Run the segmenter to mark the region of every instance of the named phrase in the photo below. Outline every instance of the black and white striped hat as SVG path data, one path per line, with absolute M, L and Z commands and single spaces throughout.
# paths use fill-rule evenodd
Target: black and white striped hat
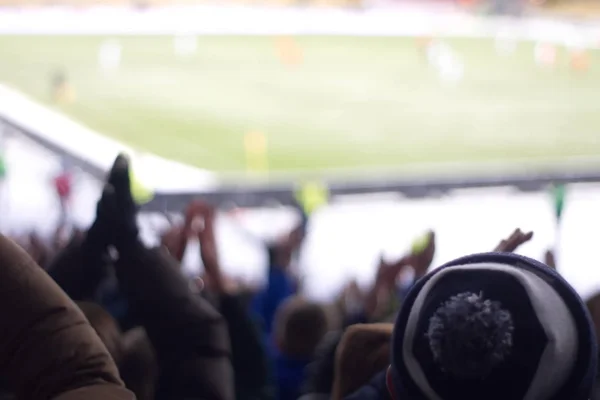
M 597 348 L 593 325 L 583 302 L 574 290 L 560 275 L 540 262 L 513 254 L 499 253 L 488 253 L 464 257 L 451 262 L 430 273 L 419 281 L 408 295 L 395 323 L 391 358 L 390 381 L 396 400 L 589 400 L 596 372 Z

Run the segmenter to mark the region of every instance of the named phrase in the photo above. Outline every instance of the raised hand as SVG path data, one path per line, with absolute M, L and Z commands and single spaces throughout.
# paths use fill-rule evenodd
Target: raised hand
M 135 243 L 138 239 L 137 212 L 138 208 L 133 199 L 130 188 L 129 171 L 129 160 L 123 155 L 119 155 L 116 159 L 111 169 L 101 198 L 97 207 L 97 218 L 94 225 L 100 226 L 108 241 L 112 244 L 116 246 L 119 251 L 126 250 L 128 246 Z
M 373 285 L 366 295 L 364 301 L 365 312 L 369 319 L 370 319 L 379 313 L 383 304 L 387 302 L 385 299 L 389 297 L 394 288 L 400 273 L 411 265 L 410 256 L 406 256 L 393 263 L 386 262 L 381 256 Z
M 192 224 L 197 223 L 202 226 L 192 228 L 197 229 L 197 233 L 200 244 L 200 248 L 201 256 L 204 266 L 206 278 L 206 282 L 210 282 L 210 287 L 218 293 L 222 293 L 228 290 L 225 279 L 222 274 L 218 258 L 218 253 L 214 230 L 216 213 L 213 207 L 201 201 L 195 201 L 192 206 L 196 220 Z
M 376 275 L 375 282 L 375 286 L 379 289 L 391 289 L 395 285 L 398 275 L 406 268 L 410 266 L 410 257 L 404 257 L 399 260 L 395 262 L 389 263 L 384 260 L 382 256 L 380 258 L 378 269 Z
M 425 236 L 413 245 L 412 253 L 409 261 L 414 270 L 416 279 L 420 278 L 426 274 L 433 261 L 435 254 L 436 247 L 435 234 L 433 231 L 428 231 Z
M 121 153 L 116 159 L 110 172 L 108 182 L 114 189 L 117 201 L 119 206 L 124 208 L 122 214 L 135 214 L 137 211 L 137 207 L 131 192 L 130 171 L 129 159 Z M 126 215 L 130 217 L 132 215 Z
M 493 251 L 500 252 L 513 252 L 519 247 L 523 244 L 529 241 L 533 236 L 533 232 L 522 232 L 518 227 L 509 237 L 501 241 L 496 247 Z
M 179 261 L 182 261 L 177 257 L 178 251 L 178 243 L 180 242 L 180 238 L 183 230 L 180 226 L 170 226 L 167 230 L 162 233 L 160 237 L 161 244 L 173 257 Z
M 173 225 L 161 235 L 161 243 L 176 260 L 180 262 L 182 261 L 186 250 L 189 238 L 194 234 L 193 222 L 199 212 L 197 202 L 192 202 L 187 206 L 185 213 L 185 218 L 183 226 L 179 226 Z
M 545 252 L 544 259 L 544 263 L 549 267 L 555 270 L 557 269 L 556 261 L 554 251 L 550 249 L 549 249 Z

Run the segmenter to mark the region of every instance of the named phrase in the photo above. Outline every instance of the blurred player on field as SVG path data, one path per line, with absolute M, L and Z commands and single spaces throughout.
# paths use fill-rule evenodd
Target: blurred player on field
M 54 71 L 51 78 L 51 97 L 53 102 L 60 104 L 67 104 L 73 102 L 75 99 L 75 92 L 68 79 L 67 72 L 61 69 L 57 69 L 59 70 Z

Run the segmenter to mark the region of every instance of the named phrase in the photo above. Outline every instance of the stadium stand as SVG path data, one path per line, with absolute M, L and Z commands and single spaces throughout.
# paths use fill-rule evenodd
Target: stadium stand
M 145 8 L 150 7 L 173 6 L 205 4 L 213 4 L 216 2 L 209 0 L 0 0 L 0 7 L 17 7 L 28 8 L 43 7 L 66 6 L 81 8 L 100 6 L 111 6 Z M 327 7 L 349 7 L 361 5 L 361 0 L 235 0 L 237 1 L 217 2 L 221 4 L 229 3 L 238 4 L 268 6 L 296 6 L 300 5 L 304 6 Z

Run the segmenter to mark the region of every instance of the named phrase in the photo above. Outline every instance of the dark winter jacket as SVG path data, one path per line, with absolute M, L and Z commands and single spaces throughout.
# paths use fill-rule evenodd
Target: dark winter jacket
M 322 340 L 318 347 L 312 360 L 306 369 L 306 380 L 303 387 L 303 396 L 311 396 L 322 395 L 330 398 L 333 389 L 335 366 L 335 359 L 338 346 L 344 331 L 334 331 L 328 333 Z
M 109 274 L 108 266 L 109 260 L 106 255 L 105 246 L 97 241 L 95 237 L 88 235 L 82 240 L 74 239 L 63 249 L 57 254 L 50 263 L 47 270 L 50 275 L 63 290 L 75 301 L 87 301 L 96 300 L 96 296 L 99 288 L 103 281 Z
M 0 234 L 0 315 L 5 323 L 0 330 L 0 376 L 4 376 L 19 399 L 90 400 L 134 400 L 133 394 L 124 388 L 114 363 L 105 347 L 77 306 L 59 287 L 25 252 L 9 239 Z
M 266 400 L 274 398 L 274 389 L 270 384 L 270 377 L 268 365 L 268 360 L 262 334 L 254 320 L 251 316 L 245 300 L 242 295 L 223 294 L 219 300 L 219 310 L 227 323 L 231 342 L 232 361 L 235 377 L 236 400 Z
M 127 298 L 131 311 L 144 327 L 155 349 L 161 371 L 156 400 L 198 399 L 231 400 L 235 398 L 233 371 L 231 361 L 231 346 L 226 321 L 208 302 L 191 291 L 187 280 L 180 274 L 177 262 L 162 249 L 147 249 L 140 243 L 134 243 L 121 252 L 116 266 L 116 270 L 120 288 Z

